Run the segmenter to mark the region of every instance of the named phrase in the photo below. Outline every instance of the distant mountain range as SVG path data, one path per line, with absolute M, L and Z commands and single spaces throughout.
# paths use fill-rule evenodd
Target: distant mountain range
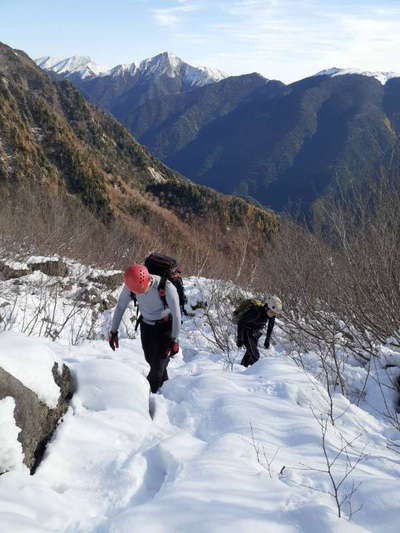
M 188 76 L 191 67 L 172 54 L 165 53 L 143 62 L 138 66 L 118 67 L 107 72 L 98 72 L 88 57 L 84 61 L 72 60 L 56 63 L 50 58 L 38 61 L 57 76 L 66 77 L 79 88 L 88 99 L 111 113 L 161 160 L 198 183 L 207 185 L 226 193 L 234 193 L 255 199 L 265 205 L 281 211 L 291 206 L 307 210 L 322 196 L 332 189 L 372 177 L 396 164 L 399 140 L 400 88 L 400 75 L 390 72 L 365 72 L 354 69 L 329 69 L 289 85 L 254 74 L 227 77 L 220 73 L 202 78 Z
M 184 86 L 188 87 L 203 86 L 223 79 L 228 76 L 220 70 L 203 67 L 196 67 L 184 62 L 174 54 L 169 52 L 164 52 L 154 57 L 143 60 L 137 65 L 134 63 L 118 65 L 110 69 L 99 65 L 89 57 L 85 56 L 74 56 L 64 59 L 48 56 L 39 58 L 34 61 L 43 69 L 51 71 L 66 77 L 71 77 L 76 76 L 82 79 L 98 77 L 110 77 L 127 76 L 136 77 L 138 80 L 165 75 L 172 78 L 176 77 L 182 79 Z

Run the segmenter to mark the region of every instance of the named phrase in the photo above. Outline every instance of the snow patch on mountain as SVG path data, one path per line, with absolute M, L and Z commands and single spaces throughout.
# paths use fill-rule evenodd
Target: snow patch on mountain
M 134 75 L 137 70 L 135 63 L 130 63 L 132 64 L 121 64 L 114 67 L 105 73 L 103 74 L 106 75 L 111 75 L 109 76 L 115 77 L 127 75 Z
M 50 56 L 45 56 L 35 60 L 39 67 L 46 70 L 50 70 L 58 74 L 68 76 L 73 74 L 77 74 L 84 78 L 97 76 L 103 73 L 108 72 L 108 68 L 99 65 L 87 56 L 74 56 L 64 59 L 54 58 Z
M 327 69 L 319 72 L 314 76 L 329 76 L 333 77 L 341 75 L 355 74 L 369 77 L 373 77 L 379 81 L 383 85 L 390 79 L 400 77 L 400 73 L 392 72 L 370 71 L 364 71 L 360 69 L 350 68 L 341 69 L 343 68 L 332 67 L 334 68 Z

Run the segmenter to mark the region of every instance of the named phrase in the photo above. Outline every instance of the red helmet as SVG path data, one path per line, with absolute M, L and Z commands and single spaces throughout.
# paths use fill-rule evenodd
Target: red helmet
M 139 264 L 133 264 L 126 269 L 124 273 L 124 282 L 127 288 L 131 291 L 135 293 L 140 294 L 144 293 L 147 289 L 149 285 L 151 277 L 145 265 Z

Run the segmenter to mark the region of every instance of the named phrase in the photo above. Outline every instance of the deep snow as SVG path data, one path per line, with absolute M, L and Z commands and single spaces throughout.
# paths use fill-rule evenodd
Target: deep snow
M 169 364 L 170 379 L 156 395 L 149 394 L 145 363 L 138 338 L 121 338 L 120 349 L 113 353 L 105 340 L 77 341 L 76 327 L 87 333 L 87 328 L 71 320 L 55 340 L 23 335 L 21 325 L 30 322 L 39 303 L 45 300 L 58 325 L 70 311 L 67 297 L 77 290 L 65 280 L 64 296 L 58 295 L 58 306 L 52 306 L 42 294 L 57 282 L 36 272 L 22 278 L 12 320 L 6 323 L 11 330 L 0 334 L 0 365 L 8 364 L 17 377 L 49 401 L 54 395 L 48 374 L 52 361 L 64 361 L 71 369 L 78 385 L 76 394 L 34 477 L 24 468 L 10 398 L 0 401 L 0 467 L 12 469 L 0 477 L 0 531 L 7 533 L 57 532 L 132 533 L 139 531 L 150 533 L 333 532 L 398 532 L 399 454 L 392 448 L 399 444 L 399 434 L 385 417 L 376 378 L 383 370 L 379 367 L 367 383 L 365 399 L 357 406 L 337 392 L 334 396 L 334 427 L 329 421 L 329 396 L 316 378 L 318 365 L 313 353 L 307 355 L 310 371 L 302 370 L 288 355 L 287 343 L 278 327 L 274 333 L 275 345 L 268 351 L 262 349 L 262 359 L 250 368 L 227 364 L 225 355 L 213 349 L 205 338 L 210 334 L 200 311 L 185 320 L 181 337 L 182 350 Z M 326 426 L 326 455 L 332 463 L 332 474 L 337 483 L 360 461 L 340 488 L 339 497 L 356 488 L 351 500 L 353 518 L 349 522 L 350 505 L 343 504 L 343 518 L 339 519 L 324 455 L 321 426 Z M 191 300 L 204 299 L 211 284 L 206 280 L 189 279 L 185 282 Z M 344 370 L 354 389 L 362 386 L 366 376 L 363 367 L 351 366 Z M 99 338 L 105 333 L 112 313 L 106 311 L 90 329 L 91 336 Z M 10 304 L 14 282 L 0 282 L 0 296 Z M 384 400 L 394 406 L 395 396 L 390 391 Z M 125 322 L 129 336 L 134 335 L 128 315 Z M 386 349 L 386 356 L 394 360 L 399 355 Z M 80 267 L 80 279 L 88 279 L 84 267 Z M 239 362 L 242 349 L 232 354 Z M 85 316 L 81 308 L 76 316 Z

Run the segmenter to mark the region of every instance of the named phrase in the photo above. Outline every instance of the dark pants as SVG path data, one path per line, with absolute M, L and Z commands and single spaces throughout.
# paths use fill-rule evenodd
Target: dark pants
M 259 359 L 260 355 L 257 344 L 262 332 L 258 330 L 254 330 L 246 328 L 243 334 L 243 341 L 246 348 L 245 354 L 240 364 L 247 367 L 255 363 Z
M 141 338 L 142 346 L 146 360 L 150 366 L 150 371 L 147 377 L 152 391 L 154 394 L 168 378 L 167 367 L 170 359 L 169 355 L 171 339 L 171 319 L 166 322 L 158 323 L 155 325 L 149 325 L 142 321 L 140 326 L 141 328 Z

